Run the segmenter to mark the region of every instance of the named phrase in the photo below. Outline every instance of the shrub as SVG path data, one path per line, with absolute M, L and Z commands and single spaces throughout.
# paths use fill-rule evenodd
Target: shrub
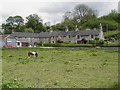
M 120 88 L 120 83 L 114 82 L 114 85 L 113 83 L 112 88 L 117 88 L 115 89 Z
M 74 70 L 68 69 L 66 69 L 66 72 L 72 72 Z
M 37 43 L 37 46 L 42 46 L 44 44 L 40 43 Z
M 2 88 L 22 88 L 24 86 L 16 80 L 11 80 L 13 81 L 9 81 L 7 82 L 2 84 Z
M 94 44 L 98 46 L 103 46 L 104 42 L 103 40 L 91 40 L 90 39 L 89 44 L 95 45 Z
M 49 43 L 45 43 L 44 46 L 47 47 L 60 47 L 62 45 L 59 43 L 53 44 Z
M 90 55 L 92 56 L 97 56 L 97 52 L 96 54 L 95 52 Z
M 91 45 L 96 44 L 96 40 L 91 40 L 90 39 L 89 44 L 93 44 Z
M 43 45 L 46 47 L 91 47 L 93 45 L 89 44 L 77 44 L 71 43 L 67 44 L 63 43 L 62 44 L 58 43 L 53 44 L 47 43 Z
M 93 45 L 89 44 L 77 44 L 71 43 L 69 44 L 61 44 L 62 47 L 91 47 Z
M 105 44 L 104 43 L 103 47 L 120 47 L 120 44 L 107 44 L 109 45 Z
M 44 46 L 47 47 L 92 47 L 92 45 L 90 44 L 81 44 L 69 43 L 53 43 L 55 44 L 49 43 L 45 43 Z M 39 42 L 38 46 L 42 46 Z

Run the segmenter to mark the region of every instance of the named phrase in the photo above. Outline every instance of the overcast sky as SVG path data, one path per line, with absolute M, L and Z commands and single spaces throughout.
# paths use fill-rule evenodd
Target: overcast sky
M 107 14 L 112 10 L 110 9 L 114 9 L 118 10 L 118 1 L 120 0 L 55 0 L 57 1 L 53 0 L 42 0 L 44 1 L 40 0 L 11 0 L 7 1 L 9 0 L 0 0 L 0 24 L 4 22 L 5 22 L 6 19 L 10 16 L 20 15 L 21 16 L 25 19 L 25 17 L 26 17 L 31 14 L 37 14 L 43 19 L 43 23 L 44 22 L 50 21 L 53 25 L 54 24 L 61 21 L 62 19 L 62 17 L 66 11 L 72 11 L 76 5 L 83 3 L 87 5 L 93 9 L 98 11 L 98 16 L 102 16 Z

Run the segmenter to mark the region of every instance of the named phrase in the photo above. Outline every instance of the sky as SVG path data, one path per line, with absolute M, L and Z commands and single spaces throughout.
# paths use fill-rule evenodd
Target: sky
M 52 23 L 50 24 L 55 24 L 61 22 L 63 18 L 64 13 L 67 11 L 73 11 L 75 6 L 79 4 L 85 4 L 87 5 L 94 10 L 97 10 L 98 14 L 99 17 L 104 15 L 108 15 L 106 14 L 110 13 L 111 9 L 115 9 L 118 10 L 118 1 L 120 0 L 55 0 L 57 1 L 53 0 L 0 0 L 0 25 L 5 22 L 6 19 L 10 16 L 20 15 L 21 16 L 26 20 L 25 18 L 31 14 L 37 14 L 43 19 L 43 23 L 48 22 L 48 21 Z

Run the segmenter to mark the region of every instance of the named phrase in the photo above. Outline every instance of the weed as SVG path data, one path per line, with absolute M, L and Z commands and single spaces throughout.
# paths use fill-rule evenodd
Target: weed
M 59 81 L 55 81 L 54 85 L 58 85 Z
M 8 55 L 8 57 L 14 57 L 12 55 Z
M 72 72 L 72 70 L 71 69 L 67 69 L 66 72 Z
M 12 80 L 2 84 L 2 88 L 22 88 L 23 86 L 24 85 L 17 81 L 19 80 L 16 79 L 14 80 Z
M 70 61 L 64 61 L 64 64 L 68 64 L 72 62 Z
M 103 65 L 101 66 L 104 66 L 108 64 L 105 62 L 101 64 Z
M 120 88 L 120 83 L 114 82 L 114 85 L 113 83 L 112 88 Z
M 90 55 L 92 56 L 97 56 L 97 52 L 96 54 L 95 52 Z
M 79 65 L 79 63 L 75 64 L 78 65 Z

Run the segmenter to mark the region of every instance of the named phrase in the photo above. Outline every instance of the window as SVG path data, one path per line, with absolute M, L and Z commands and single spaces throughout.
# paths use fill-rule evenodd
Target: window
M 80 35 L 77 35 L 77 39 L 80 39 Z
M 97 36 L 99 35 L 95 35 L 95 38 L 99 37 Z
M 68 37 L 70 38 L 70 34 Z
M 63 38 L 67 38 L 66 34 L 64 37 L 63 35 Z
M 92 38 L 95 36 L 91 35 L 91 39 Z
M 20 46 L 20 42 L 17 42 L 17 45 Z
M 51 42 L 54 43 L 54 41 Z
M 58 36 L 59 39 L 63 38 L 61 37 L 63 36 Z

